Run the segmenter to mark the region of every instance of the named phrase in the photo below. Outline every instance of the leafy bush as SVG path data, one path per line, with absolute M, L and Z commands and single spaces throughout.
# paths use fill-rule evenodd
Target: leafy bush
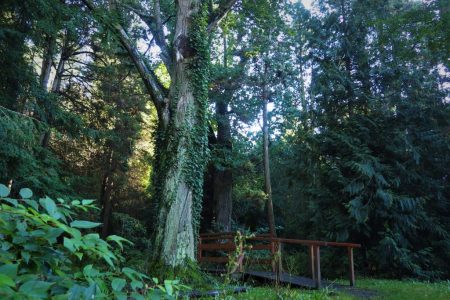
M 127 267 L 120 268 L 119 265 L 123 260 L 118 249 L 113 248 L 111 242 L 123 250 L 123 245 L 132 242 L 115 235 L 110 236 L 105 240 L 101 239 L 97 233 L 89 232 L 90 229 L 98 227 L 100 223 L 75 219 L 77 213 L 96 208 L 93 204 L 94 200 L 76 200 L 69 202 L 62 199 L 53 200 L 48 197 L 34 200 L 31 189 L 20 189 L 20 199 L 8 198 L 9 189 L 0 183 L 0 299 L 91 299 L 95 298 L 112 299 L 126 299 L 130 297 L 137 299 L 176 299 L 180 289 L 188 288 L 175 281 L 166 280 L 163 284 L 137 271 Z

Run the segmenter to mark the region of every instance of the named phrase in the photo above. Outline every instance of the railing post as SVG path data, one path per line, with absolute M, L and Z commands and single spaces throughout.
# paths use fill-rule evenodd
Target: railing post
M 272 239 L 270 243 L 271 244 L 271 248 L 272 262 L 272 272 L 275 273 L 276 273 L 277 270 L 276 265 L 276 254 L 275 243 Z
M 315 281 L 315 270 L 314 266 L 315 262 L 314 257 L 314 247 L 313 245 L 309 245 L 309 249 L 310 267 L 311 279 Z
M 321 279 L 320 260 L 320 247 L 317 245 L 315 245 L 314 248 L 314 257 L 315 281 L 315 285 L 317 289 L 320 289 L 321 287 Z
M 352 247 L 348 247 L 347 250 L 348 250 L 349 266 L 349 272 L 350 282 L 350 286 L 354 286 L 355 284 L 355 279 L 354 266 L 353 253 L 353 249 Z

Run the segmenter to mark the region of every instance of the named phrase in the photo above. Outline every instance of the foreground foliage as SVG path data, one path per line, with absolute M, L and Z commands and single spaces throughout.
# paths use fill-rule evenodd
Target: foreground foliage
M 112 299 L 126 299 L 130 297 L 137 299 L 176 299 L 179 289 L 186 288 L 177 281 L 166 280 L 162 285 L 156 278 L 151 279 L 147 276 L 133 269 L 120 266 L 123 259 L 120 255 L 120 251 L 113 246 L 123 249 L 124 244 L 132 243 L 123 238 L 115 235 L 108 236 L 106 240 L 101 239 L 98 233 L 89 230 L 98 227 L 100 223 L 76 219 L 78 213 L 94 209 L 94 200 L 68 201 L 61 199 L 54 200 L 48 197 L 34 200 L 30 189 L 21 189 L 19 199 L 9 198 L 9 189 L 0 183 L 0 298 L 25 299 L 90 299 L 97 298 Z

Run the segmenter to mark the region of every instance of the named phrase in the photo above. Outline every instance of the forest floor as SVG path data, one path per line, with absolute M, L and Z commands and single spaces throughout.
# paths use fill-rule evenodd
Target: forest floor
M 249 287 L 247 292 L 238 294 L 228 295 L 223 295 L 214 299 L 238 300 L 257 300 L 261 299 L 268 300 L 281 300 L 288 299 L 311 300 L 334 299 L 354 300 L 359 299 L 414 300 L 428 299 L 437 300 L 446 300 L 450 299 L 450 281 L 446 281 L 435 283 L 422 282 L 411 280 L 402 280 L 368 279 L 361 279 L 357 281 L 357 287 L 363 290 L 368 290 L 373 291 L 376 296 L 370 298 L 354 296 L 342 292 L 338 292 L 325 288 L 319 291 L 299 289 L 298 288 L 282 287 L 277 288 L 272 286 Z M 204 299 L 212 299 L 214 298 L 201 298 Z

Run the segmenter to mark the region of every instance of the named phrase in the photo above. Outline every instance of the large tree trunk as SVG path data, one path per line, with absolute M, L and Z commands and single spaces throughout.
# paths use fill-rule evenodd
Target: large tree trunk
M 156 176 L 155 182 L 158 205 L 158 214 L 156 232 L 154 240 L 154 254 L 156 259 L 162 259 L 167 264 L 172 266 L 181 265 L 186 259 L 195 260 L 195 234 L 198 229 L 201 205 L 203 174 L 207 159 L 207 135 L 206 112 L 207 104 L 208 56 L 206 33 L 206 24 L 202 19 L 203 8 L 199 0 L 178 1 L 174 49 L 175 55 L 173 75 L 169 96 L 169 105 L 168 110 L 160 120 L 158 134 Z

